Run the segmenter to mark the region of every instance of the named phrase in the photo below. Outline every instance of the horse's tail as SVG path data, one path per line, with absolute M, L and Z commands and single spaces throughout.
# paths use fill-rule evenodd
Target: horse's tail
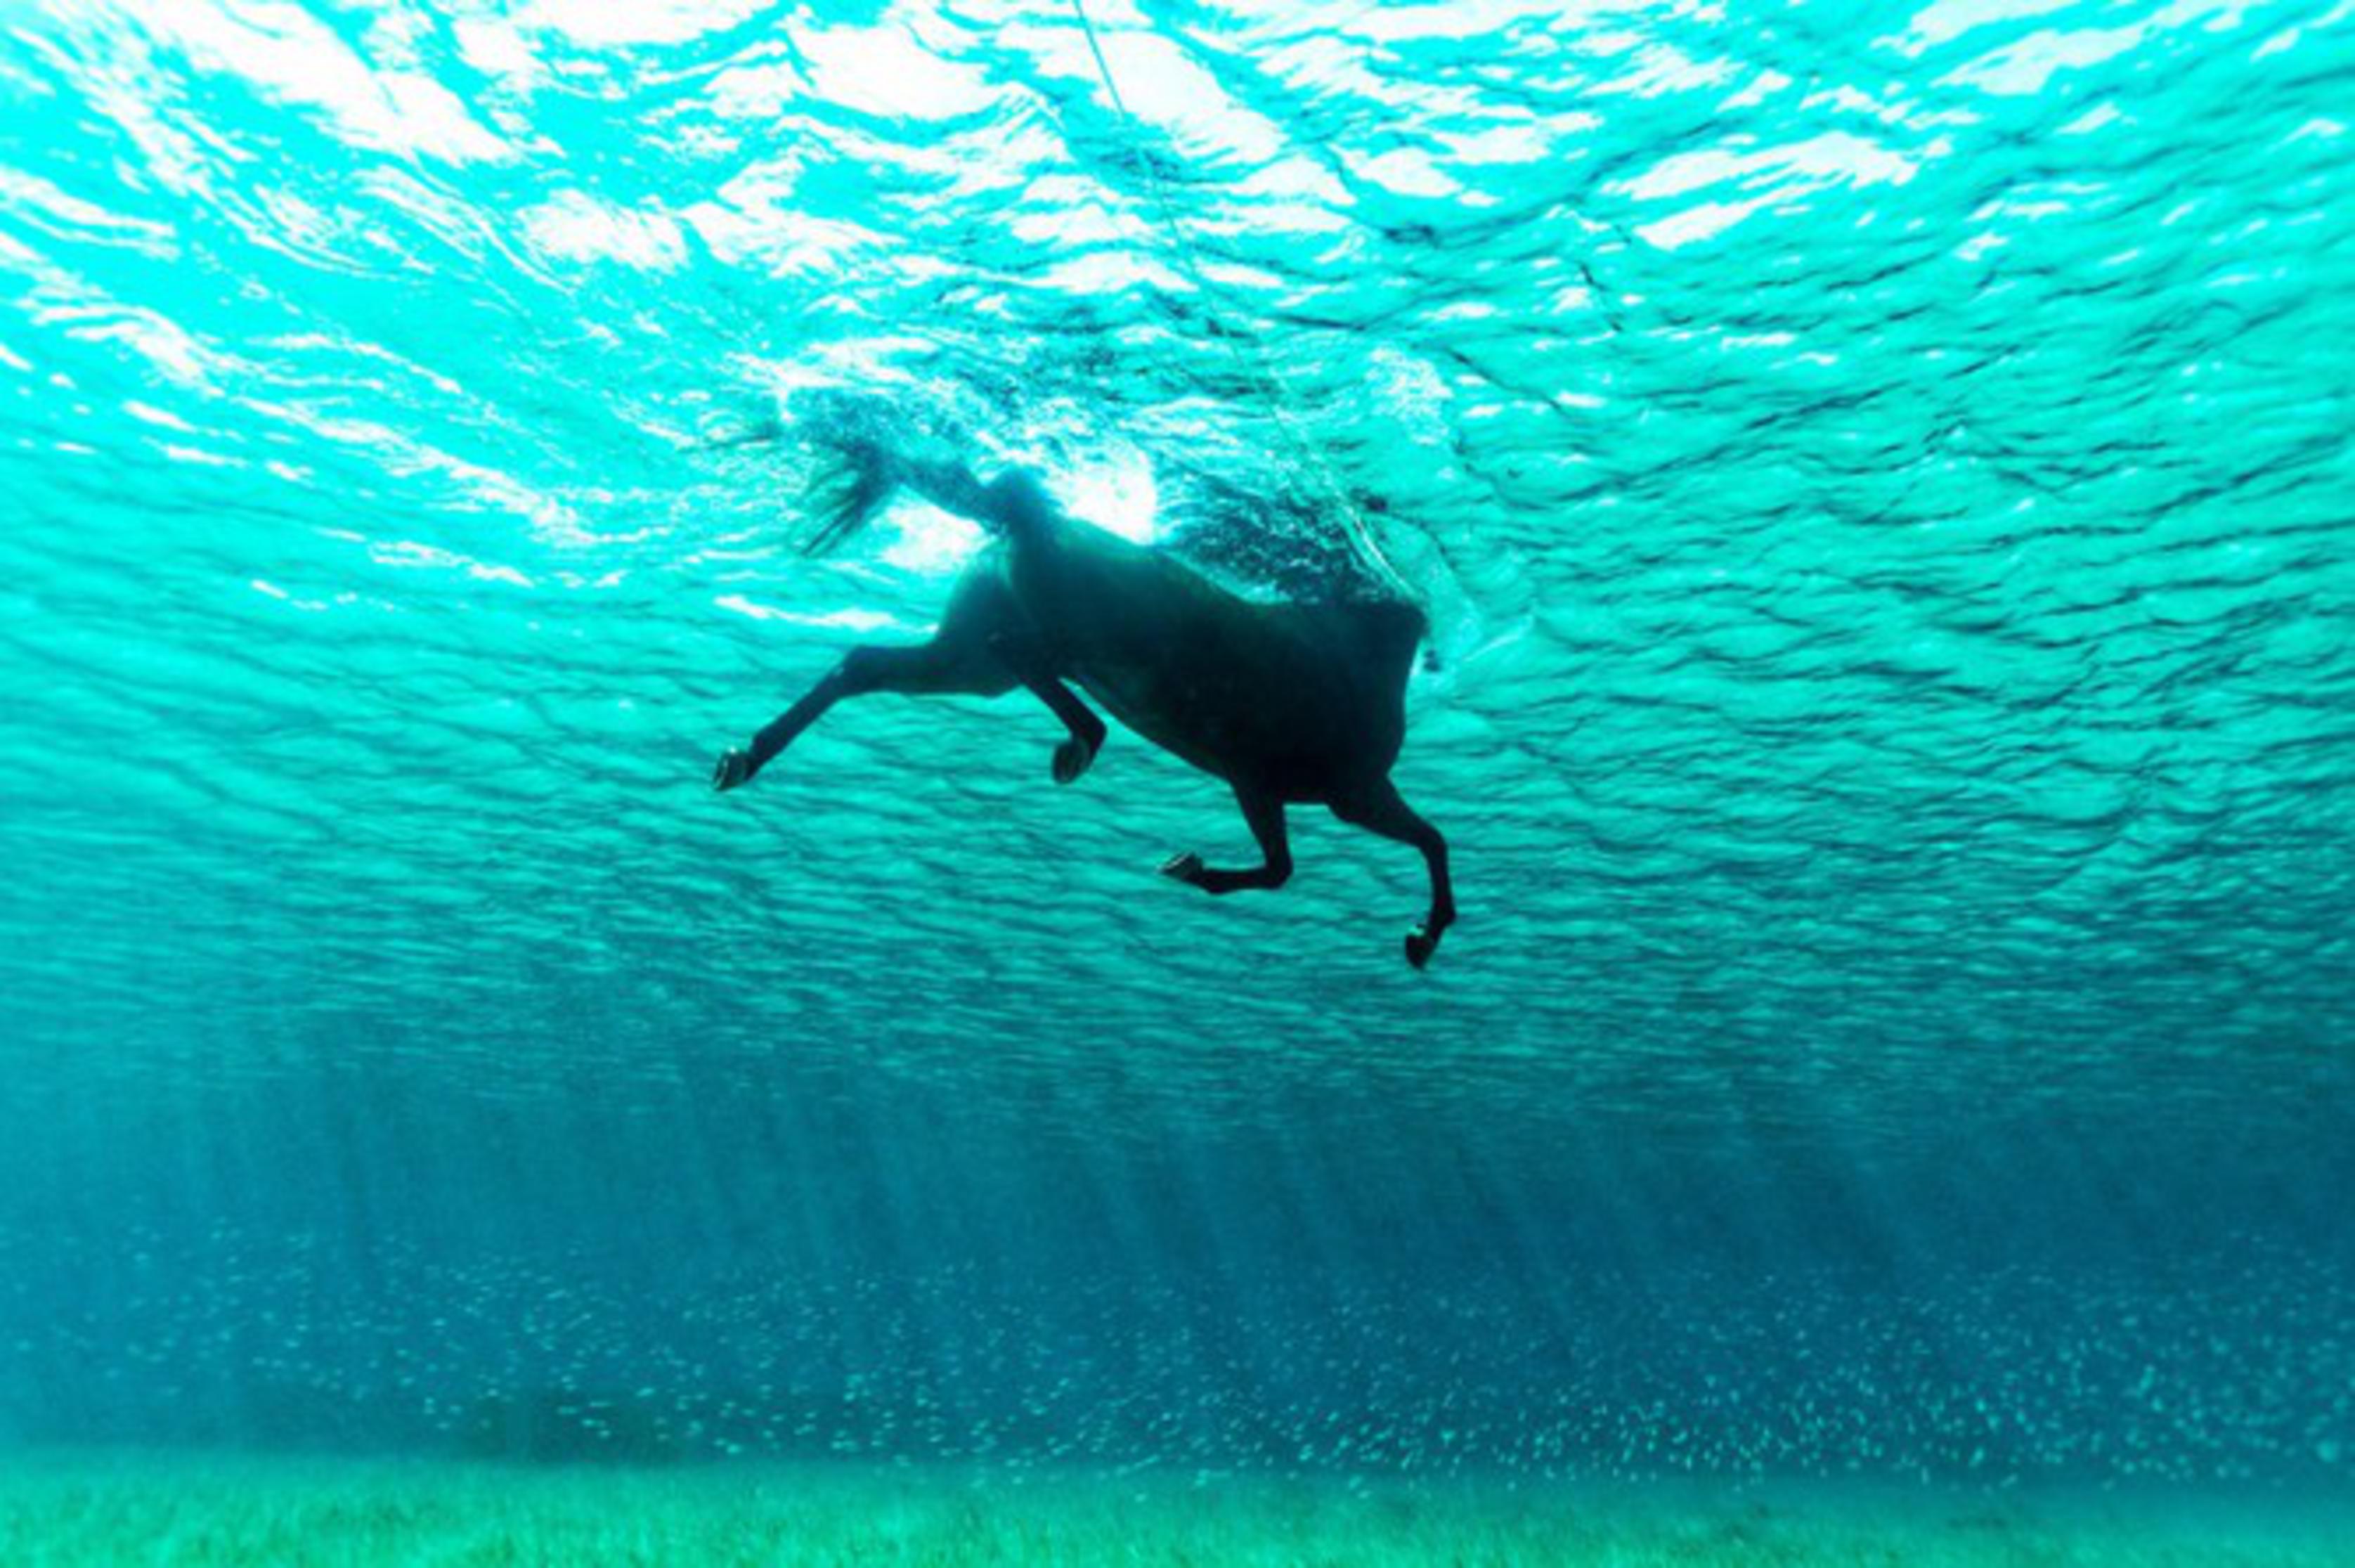
M 812 389 L 794 395 L 790 410 L 709 435 L 698 444 L 703 450 L 778 445 L 795 438 L 813 454 L 799 510 L 812 522 L 796 544 L 805 556 L 828 556 L 856 537 L 884 511 L 895 491 L 903 487 L 1000 537 L 1016 538 L 1052 527 L 1060 513 L 1051 496 L 1034 475 L 1009 468 L 986 484 L 976 476 L 958 453 L 967 443 L 956 428 L 871 395 L 834 389 Z
M 1024 469 L 1008 469 L 985 484 L 959 461 L 936 461 L 889 452 L 863 441 L 837 449 L 839 476 L 828 487 L 813 489 L 812 501 L 822 520 L 803 547 L 805 554 L 824 556 L 857 534 L 881 511 L 894 490 L 904 485 L 936 507 L 967 519 L 1001 539 L 1020 539 L 1053 528 L 1061 514 L 1043 483 Z
M 859 439 L 827 443 L 805 497 L 803 511 L 817 520 L 799 543 L 802 554 L 815 557 L 829 555 L 864 529 L 882 510 L 902 478 L 891 455 L 873 442 Z

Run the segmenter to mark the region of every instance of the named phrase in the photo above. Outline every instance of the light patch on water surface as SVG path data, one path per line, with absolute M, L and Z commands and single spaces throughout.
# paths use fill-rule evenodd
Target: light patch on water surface
M 1157 535 L 1158 493 L 1150 465 L 1140 456 L 1130 454 L 1122 460 L 1077 471 L 1059 485 L 1069 514 L 1136 543 L 1151 544 Z
M 514 30 L 543 30 L 560 34 L 576 45 L 590 48 L 680 44 L 739 26 L 767 7 L 767 0 L 531 0 L 511 17 Z
M 2309 29 L 2335 27 L 2355 15 L 2355 0 L 2342 0 L 2340 4 L 2324 16 L 2311 22 L 2290 27 L 2268 39 L 2255 50 L 2253 59 L 2261 60 L 2296 48 L 2305 39 Z
M 1117 460 L 1056 475 L 1050 485 L 1070 517 L 1137 543 L 1151 544 L 1157 536 L 1158 492 L 1150 466 L 1142 456 L 1131 453 Z M 959 571 L 990 541 L 986 531 L 974 522 L 922 500 L 904 499 L 890 507 L 876 519 L 890 535 L 878 555 L 885 565 L 931 577 L 946 577 Z
M 1721 105 L 1721 111 L 1755 107 L 1763 103 L 1770 97 L 1793 84 L 1793 79 L 1780 72 L 1770 69 L 1762 71 L 1743 89 Z
M 2139 26 L 2110 29 L 2084 29 L 2073 32 L 2040 31 L 2015 44 L 1999 48 L 1944 78 L 1939 85 L 1974 85 L 1999 96 L 2031 96 L 2042 91 L 2051 77 L 2058 72 L 2099 65 L 2126 52 L 2140 41 L 2143 30 Z
M 1460 184 L 1435 167 L 1425 155 L 1412 148 L 1394 148 L 1369 158 L 1345 155 L 1356 176 L 1380 187 L 1395 195 L 1442 199 L 1455 197 L 1473 205 L 1474 199 Z
M 1737 203 L 1710 202 L 1700 204 L 1672 217 L 1637 229 L 1640 238 L 1662 250 L 1673 250 L 1703 240 L 1729 229 L 1770 203 L 1772 197 L 1762 197 Z
M 1564 29 L 1614 12 L 1643 9 L 1644 0 L 1572 0 L 1566 4 L 1529 4 L 1519 0 L 1452 0 L 1445 4 L 1370 6 L 1335 24 L 1337 32 L 1385 43 L 1411 42 L 1441 39 L 1475 40 L 1503 31 L 1518 21 Z
M 294 5 L 261 4 L 228 7 L 203 0 L 176 0 L 172 5 L 140 7 L 138 20 L 154 37 L 184 51 L 198 67 L 243 78 L 275 101 L 317 109 L 331 117 L 346 140 L 369 147 L 455 164 L 507 160 L 513 152 L 503 140 L 474 121 L 461 101 L 441 83 L 413 71 L 377 72 L 324 23 Z
M 530 579 L 516 569 L 471 558 L 442 548 L 409 540 L 371 540 L 367 543 L 368 557 L 376 564 L 391 567 L 459 571 L 476 581 L 503 582 L 526 589 L 534 586 Z
M 937 260 L 858 222 L 816 216 L 800 184 L 811 165 L 801 155 L 790 152 L 746 163 L 708 199 L 692 203 L 676 215 L 695 229 L 719 261 L 730 263 L 749 258 L 767 259 L 776 275 L 840 264 L 843 251 L 858 245 L 871 251 L 875 262 L 915 269 L 937 265 Z M 947 185 L 971 196 L 975 186 L 1020 170 L 1023 152 L 1003 144 L 1019 138 L 992 138 L 991 144 L 976 152 L 950 138 L 937 138 L 920 148 L 905 148 L 853 132 L 823 132 L 823 128 L 789 118 L 768 125 L 763 134 L 794 137 L 824 135 L 827 152 L 837 160 Z M 864 219 L 875 211 L 864 205 L 849 209 Z
M 2055 74 L 2105 65 L 2143 43 L 2150 34 L 2201 24 L 2211 32 L 2239 26 L 2248 7 L 2235 0 L 2178 0 L 2158 14 L 2114 28 L 2044 29 L 1993 50 L 1940 80 L 1938 85 L 1968 85 L 1998 96 L 2021 97 L 2041 93 Z
M 1598 116 L 1574 112 L 1544 121 L 1516 119 L 1498 123 L 1475 132 L 1436 132 L 1435 138 L 1455 162 L 1476 165 L 1511 165 L 1535 163 L 1553 155 L 1560 139 L 1594 130 L 1604 123 Z
M 512 515 L 527 519 L 542 542 L 556 544 L 591 544 L 598 542 L 569 506 L 509 475 L 420 444 L 410 443 L 421 470 L 443 474 L 456 483 L 461 491 L 483 509 Z
M 975 524 L 927 503 L 916 502 L 892 507 L 881 519 L 893 528 L 893 536 L 881 552 L 881 560 L 890 566 L 927 575 L 948 575 L 959 570 L 987 542 L 986 533 Z
M 504 514 L 526 520 L 539 542 L 550 545 L 581 545 L 600 542 L 569 505 L 508 475 L 444 452 L 403 432 L 378 421 L 340 416 L 301 403 L 240 397 L 240 405 L 266 419 L 285 421 L 336 445 L 373 457 L 387 473 L 398 475 L 439 475 L 452 483 L 452 500 L 462 508 Z
M 356 210 L 339 206 L 329 210 L 285 189 L 257 186 L 253 196 L 259 217 L 239 220 L 240 229 L 253 243 L 311 265 L 339 266 L 365 263 L 358 259 L 369 253 L 387 254 L 396 250 L 382 234 Z
M 176 415 L 136 400 L 129 400 L 122 405 L 123 411 L 131 417 L 144 422 L 190 434 L 199 433 L 195 426 Z
M 1452 395 L 1446 381 L 1427 358 L 1385 345 L 1370 352 L 1368 380 L 1386 415 L 1396 420 L 1415 443 L 1443 448 L 1450 439 L 1444 411 Z
M 48 229 L 63 225 L 74 239 L 91 243 L 127 245 L 152 255 L 169 256 L 175 250 L 174 233 L 167 224 L 120 215 L 66 192 L 48 180 L 0 166 L 0 212 L 20 213 L 36 226 Z
M 527 241 L 545 257 L 574 261 L 613 261 L 645 271 L 667 272 L 681 266 L 687 259 L 686 242 L 675 219 L 658 209 L 621 208 L 572 190 L 520 214 Z
M 818 100 L 831 106 L 888 117 L 928 121 L 971 115 L 989 109 L 998 97 L 981 73 L 925 50 L 902 27 L 890 20 L 872 29 L 839 28 L 800 33 L 795 43 L 812 71 L 811 91 Z
M 809 81 L 794 65 L 780 61 L 731 65 L 713 77 L 708 91 L 712 112 L 730 119 L 762 119 L 779 114 L 789 105 L 809 95 Z
M 1079 256 L 1061 263 L 1042 274 L 1039 281 L 1051 290 L 1074 297 L 1122 295 L 1141 285 L 1167 293 L 1192 293 L 1192 285 L 1178 274 L 1152 261 L 1124 252 L 1100 251 Z
M 1152 239 L 1154 230 L 1140 216 L 1111 207 L 1112 194 L 1092 181 L 1068 174 L 1053 174 L 1036 180 L 1024 191 L 1022 206 L 1007 225 L 1011 234 L 1028 243 L 1105 244 L 1146 242 Z
M 1733 81 L 1740 68 L 1727 60 L 1701 60 L 1672 45 L 1642 42 L 1627 36 L 1604 34 L 1589 41 L 1582 51 L 1605 59 L 1625 53 L 1633 55 L 1632 62 L 1595 89 L 1598 93 L 1655 101 L 1691 91 L 1728 86 Z
M 1904 185 L 1917 170 L 1913 161 L 1862 138 L 1836 131 L 1803 142 L 1743 153 L 1719 148 L 1671 156 L 1644 175 L 1615 188 L 1641 200 L 1672 197 L 1714 184 L 1786 174 L 1812 188 L 1841 182 L 1860 188 L 1881 183 Z
M 462 61 L 485 75 L 505 79 L 508 86 L 529 89 L 546 74 L 542 64 L 513 23 L 504 18 L 464 17 L 453 23 L 452 31 Z
M 1202 67 L 1178 43 L 1154 31 L 1109 26 L 1101 12 L 1094 14 L 1095 37 L 1126 115 L 1166 133 L 1189 159 L 1254 168 L 1284 155 L 1285 140 L 1279 127 L 1228 93 L 1219 79 Z M 1010 29 L 1000 44 L 1028 49 L 1046 74 L 1092 84 L 1101 98 L 1103 77 L 1085 36 L 1075 26 Z
M 118 306 L 111 302 L 76 303 L 70 305 L 44 310 L 33 316 L 37 325 L 69 323 L 67 336 L 85 341 L 122 343 L 147 361 L 165 380 L 186 388 L 210 389 L 209 366 L 214 357 L 190 333 L 153 310 Z
M 162 455 L 172 462 L 222 468 L 238 468 L 247 466 L 244 459 L 175 443 L 162 443 L 157 447 Z
M 1848 133 L 1832 132 L 1798 143 L 1745 152 L 1721 147 L 1673 155 L 1636 178 L 1611 188 L 1642 201 L 1673 198 L 1713 186 L 1732 183 L 1767 187 L 1742 200 L 1706 202 L 1638 229 L 1641 238 L 1663 249 L 1672 249 L 1719 234 L 1764 207 L 1793 200 L 1842 184 L 1857 190 L 1881 184 L 1902 186 L 1915 177 L 1917 164 L 1904 155 Z
M 715 606 L 756 621 L 779 622 L 819 629 L 846 629 L 861 634 L 900 627 L 901 624 L 888 614 L 855 608 L 814 613 L 792 611 L 757 602 L 738 593 L 715 597 Z
M 721 187 L 717 200 L 695 203 L 679 213 L 679 218 L 693 228 L 716 258 L 726 264 L 752 261 L 763 263 L 773 276 L 782 277 L 838 268 L 859 249 L 879 251 L 887 248 L 883 237 L 849 221 L 813 217 L 791 205 L 792 183 L 773 170 L 753 170 Z
M 1913 17 L 1908 33 L 1900 38 L 1883 40 L 1912 57 L 1960 37 L 1968 32 L 2003 22 L 2030 19 L 2070 8 L 2075 0 L 1938 0 Z
M 2087 134 L 2119 122 L 2123 117 L 2114 104 L 2101 103 L 2061 127 L 2058 133 L 2063 135 Z
M 251 590 L 293 610 L 315 614 L 355 606 L 362 603 L 361 596 L 348 592 L 337 593 L 329 597 L 302 596 L 267 580 L 254 579 L 248 584 Z M 376 611 L 397 613 L 398 606 L 380 601 L 369 601 L 368 607 Z
M 1289 232 L 1294 233 L 1327 232 L 1348 227 L 1348 219 L 1337 209 L 1348 206 L 1348 195 L 1330 171 L 1303 155 L 1288 155 L 1278 159 L 1230 187 L 1231 197 L 1249 204 L 1250 227 L 1258 233 Z

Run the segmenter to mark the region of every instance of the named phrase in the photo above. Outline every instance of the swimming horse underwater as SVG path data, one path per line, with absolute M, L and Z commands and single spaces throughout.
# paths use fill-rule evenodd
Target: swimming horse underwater
M 745 746 L 722 754 L 711 782 L 721 792 L 745 784 L 840 699 L 876 692 L 998 696 L 1019 685 L 1044 702 L 1070 731 L 1052 756 L 1053 778 L 1067 785 L 1085 773 L 1106 737 L 1106 724 L 1070 688 L 1074 683 L 1130 730 L 1231 785 L 1263 859 L 1249 869 L 1214 869 L 1188 852 L 1163 863 L 1162 873 L 1214 895 L 1284 886 L 1292 869 L 1284 810 L 1290 804 L 1324 804 L 1342 820 L 1419 849 L 1428 866 L 1432 898 L 1425 919 L 1404 940 L 1408 961 L 1424 966 L 1455 917 L 1445 839 L 1402 800 L 1387 775 L 1404 738 L 1403 688 L 1426 621 L 1404 603 L 1256 603 L 1228 592 L 1170 557 L 1065 516 L 1033 475 L 1014 470 L 986 485 L 959 464 L 912 460 L 864 440 L 841 444 L 856 477 L 845 502 L 808 547 L 818 554 L 847 539 L 901 485 L 996 536 L 958 579 L 934 637 L 920 646 L 858 646 Z

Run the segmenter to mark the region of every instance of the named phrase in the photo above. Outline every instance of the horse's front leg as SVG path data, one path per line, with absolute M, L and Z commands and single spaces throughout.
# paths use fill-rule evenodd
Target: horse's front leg
M 1016 677 L 983 645 L 974 642 L 936 640 L 913 647 L 861 646 L 851 650 L 798 701 L 754 735 L 748 746 L 725 752 L 715 765 L 713 789 L 726 792 L 747 783 L 840 699 L 877 692 L 926 695 L 997 696 L 1017 685 Z
M 1208 868 L 1198 854 L 1188 852 L 1172 858 L 1160 868 L 1163 874 L 1215 895 L 1250 889 L 1274 889 L 1283 886 L 1291 874 L 1292 865 L 1284 805 L 1277 795 L 1236 784 L 1236 796 L 1263 855 L 1263 863 L 1256 869 L 1237 870 Z

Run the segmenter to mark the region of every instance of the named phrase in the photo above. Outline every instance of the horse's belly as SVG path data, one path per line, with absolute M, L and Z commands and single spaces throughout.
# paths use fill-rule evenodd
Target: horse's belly
M 1210 711 L 1214 704 L 1198 677 L 1144 667 L 1114 666 L 1075 673 L 1076 682 L 1114 719 L 1131 731 L 1201 768 L 1225 776 L 1229 771 L 1221 753 L 1231 748 Z
M 1027 603 L 1051 606 L 1055 613 L 1040 615 L 1063 673 L 1124 726 L 1208 773 L 1291 798 L 1308 799 L 1386 770 L 1400 743 L 1399 703 L 1356 667 L 1363 650 L 1329 618 L 1236 599 L 1171 562 L 1129 548 L 1091 539 L 1035 559 L 1013 556 L 1014 586 Z

